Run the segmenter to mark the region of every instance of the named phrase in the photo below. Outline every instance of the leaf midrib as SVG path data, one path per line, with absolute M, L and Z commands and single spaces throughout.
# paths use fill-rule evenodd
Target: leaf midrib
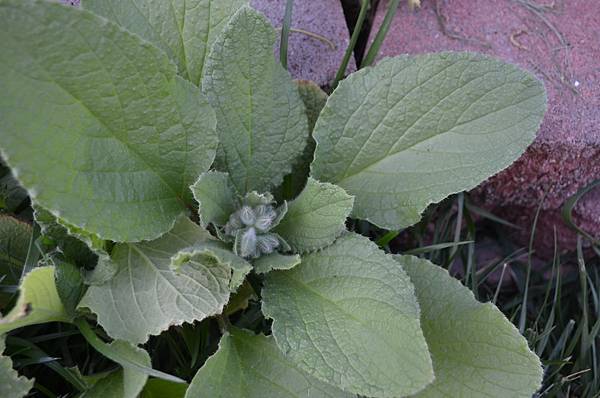
M 350 173 L 344 174 L 342 178 L 337 180 L 338 184 L 352 177 L 362 173 L 362 172 L 399 153 L 405 152 L 427 141 L 432 140 L 449 133 L 456 128 L 466 124 L 471 123 L 498 112 L 504 111 L 512 107 L 517 106 L 538 96 L 539 92 L 534 94 L 525 98 L 516 103 L 512 103 L 509 105 L 492 111 L 469 121 L 453 125 L 450 129 L 431 136 L 429 136 L 410 145 L 402 148 L 394 152 L 389 151 L 382 157 L 360 168 L 360 170 Z M 453 92 L 451 94 L 444 97 L 430 109 L 422 114 L 412 125 L 405 129 L 402 137 L 420 121 L 425 116 L 435 109 L 438 105 L 449 97 Z M 459 89 L 463 89 L 462 85 Z M 368 141 L 362 146 L 364 147 Z M 494 89 L 500 88 L 499 86 Z

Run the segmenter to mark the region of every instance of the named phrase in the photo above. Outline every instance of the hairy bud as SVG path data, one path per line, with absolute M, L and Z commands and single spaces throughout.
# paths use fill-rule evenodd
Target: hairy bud
M 236 254 L 245 258 L 257 258 L 265 254 L 269 254 L 278 249 L 285 250 L 289 249 L 287 243 L 278 235 L 269 231 L 277 226 L 287 211 L 287 202 L 275 209 L 275 203 L 271 194 L 259 194 L 255 192 L 251 192 L 245 196 L 239 208 L 230 216 L 229 220 L 223 229 L 225 241 L 234 242 L 233 249 Z

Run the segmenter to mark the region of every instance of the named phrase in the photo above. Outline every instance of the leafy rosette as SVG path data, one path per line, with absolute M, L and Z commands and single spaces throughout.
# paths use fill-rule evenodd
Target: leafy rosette
M 2 156 L 35 205 L 37 219 L 54 248 L 44 256 L 45 266 L 33 269 L 21 282 L 20 296 L 13 309 L 0 318 L 0 333 L 44 322 L 75 322 L 93 347 L 122 366 L 87 386 L 86 396 L 136 397 L 148 383 L 148 374 L 175 384 L 181 380 L 152 369 L 148 353 L 138 345 L 174 326 L 217 317 L 223 330 L 218 350 L 194 376 L 185 397 L 426 397 L 449 396 L 529 397 L 541 386 L 541 363 L 512 324 L 493 305 L 480 303 L 444 270 L 423 259 L 386 254 L 372 240 L 346 229 L 347 217 L 366 220 L 381 228 L 396 230 L 415 224 L 426 206 L 474 186 L 510 165 L 531 144 L 545 111 L 545 91 L 538 79 L 512 65 L 479 54 L 451 52 L 390 58 L 348 76 L 328 97 L 317 85 L 294 81 L 272 54 L 277 35 L 268 20 L 241 0 L 198 0 L 167 2 L 156 0 L 85 0 L 81 10 L 38 0 L 0 0 L 0 127 Z M 262 315 L 272 321 L 266 335 L 243 329 L 230 314 L 243 308 L 251 297 L 262 300 Z M 9 359 L 0 356 L 0 388 L 22 397 L 33 383 L 14 374 Z M 0 218 L 0 233 L 15 236 L 22 226 L 9 218 Z M 115 342 L 103 344 L 87 324 L 94 319 Z

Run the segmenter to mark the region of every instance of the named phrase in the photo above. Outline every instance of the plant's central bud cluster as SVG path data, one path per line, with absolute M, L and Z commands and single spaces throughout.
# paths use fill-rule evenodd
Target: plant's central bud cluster
M 287 251 L 288 246 L 279 235 L 268 231 L 277 226 L 287 210 L 287 205 L 285 204 L 276 209 L 274 205 L 275 203 L 271 194 L 258 194 L 255 192 L 250 192 L 242 201 L 239 209 L 232 214 L 224 228 L 225 240 L 234 241 L 234 252 L 241 257 L 246 258 L 257 258 L 263 255 L 272 253 L 279 248 Z

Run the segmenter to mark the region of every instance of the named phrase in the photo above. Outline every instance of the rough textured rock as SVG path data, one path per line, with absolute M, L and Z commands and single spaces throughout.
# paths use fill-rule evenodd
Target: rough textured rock
M 303 33 L 291 32 L 288 44 L 288 68 L 294 78 L 299 79 L 314 80 L 319 86 L 325 86 L 331 83 L 338 69 L 349 41 L 349 34 L 344 17 L 340 0 L 295 0 L 292 16 L 292 28 L 303 30 L 321 36 L 331 42 L 335 48 L 316 38 Z M 280 0 L 251 0 L 252 6 L 265 14 L 276 28 L 280 28 L 282 24 L 286 1 Z M 348 74 L 355 70 L 354 59 L 351 59 L 348 70 Z M 277 57 L 280 51 L 277 47 L 276 51 Z
M 600 55 L 600 2 L 584 0 L 557 1 L 511 0 L 423 0 L 421 9 L 411 12 L 403 2 L 380 52 L 381 57 L 408 53 L 412 54 L 450 50 L 465 50 L 482 52 L 519 65 L 531 71 L 544 80 L 548 93 L 548 111 L 536 140 L 523 157 L 508 169 L 493 178 L 473 192 L 480 201 L 497 212 L 527 228 L 521 238 L 528 236 L 535 211 L 545 194 L 538 231 L 537 249 L 548 253 L 553 245 L 553 227 L 559 230 L 561 249 L 574 249 L 575 234 L 565 226 L 560 216 L 560 208 L 566 199 L 583 186 L 600 177 Z M 588 231 L 600 238 L 600 192 L 596 191 L 583 198 L 575 211 L 575 220 Z M 386 4 L 381 4 L 376 18 L 375 29 L 380 26 L 387 8 Z

